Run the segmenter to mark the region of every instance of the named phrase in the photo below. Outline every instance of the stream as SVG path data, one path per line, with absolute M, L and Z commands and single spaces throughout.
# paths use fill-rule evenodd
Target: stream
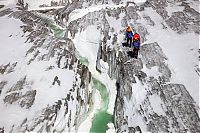
M 92 119 L 92 125 L 90 129 L 90 132 L 93 133 L 106 133 L 106 132 L 108 129 L 108 123 L 113 123 L 113 115 L 108 113 L 109 98 L 109 94 L 108 90 L 104 84 L 99 80 L 97 76 L 95 77 L 96 78 L 92 77 L 92 83 L 95 89 L 98 90 L 99 93 L 101 97 L 101 102 L 100 109 L 97 109 L 97 111 L 95 111 L 95 113 Z M 49 18 L 42 16 L 42 17 L 47 23 L 49 27 L 52 31 L 54 36 L 58 38 L 63 37 L 65 33 L 65 29 L 64 29 L 60 26 L 55 23 L 51 18 Z M 89 64 L 89 62 L 87 58 L 80 55 L 82 54 L 77 51 L 76 52 L 76 56 L 77 58 L 83 65 L 88 66 Z M 91 71 L 90 71 L 93 77 L 95 75 L 94 73 L 98 73 L 97 71 L 93 73 Z
M 107 124 L 110 123 L 112 123 L 113 117 L 112 115 L 107 112 L 109 101 L 109 94 L 105 85 L 96 79 L 97 78 L 92 77 L 92 80 L 95 87 L 99 92 L 101 96 L 101 107 L 98 111 L 94 116 L 92 123 L 92 126 L 90 130 L 91 133 L 106 133 L 106 131 L 108 128 Z

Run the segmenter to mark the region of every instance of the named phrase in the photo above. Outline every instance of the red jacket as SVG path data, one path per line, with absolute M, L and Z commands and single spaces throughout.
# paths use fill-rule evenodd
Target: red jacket
M 140 49 L 140 37 L 138 33 L 135 33 L 133 37 L 132 47 L 133 46 L 135 48 Z

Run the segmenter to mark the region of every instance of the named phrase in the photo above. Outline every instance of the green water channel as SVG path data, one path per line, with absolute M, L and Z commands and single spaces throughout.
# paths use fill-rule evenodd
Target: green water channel
M 89 64 L 89 62 L 87 58 L 80 55 L 79 52 L 76 51 L 76 55 L 77 59 L 81 62 L 80 63 L 86 66 L 90 65 Z
M 50 28 L 53 32 L 54 36 L 58 38 L 63 37 L 65 33 L 65 30 L 63 29 L 58 25 L 54 22 L 50 21 L 48 21 L 48 24 Z
M 108 126 L 107 125 L 108 123 L 112 123 L 113 121 L 113 117 L 112 115 L 107 113 L 107 111 L 103 110 L 102 112 L 101 110 L 96 114 L 95 115 L 92 122 L 92 127 L 90 128 L 90 132 L 93 133 L 106 133 L 106 130 L 108 130 Z
M 56 23 L 53 19 L 53 18 L 50 17 L 44 14 L 36 12 L 34 12 L 35 15 L 39 17 L 48 24 L 49 27 L 52 31 L 55 37 L 60 38 L 60 37 L 64 37 L 65 33 L 66 30 L 57 24 Z
M 109 95 L 106 86 L 98 80 L 96 78 L 92 77 L 92 81 L 94 85 L 95 88 L 99 91 L 101 98 L 101 106 L 97 113 L 94 116 L 92 122 L 92 127 L 90 128 L 90 132 L 93 133 L 106 133 L 106 130 L 108 130 L 108 128 L 107 124 L 109 123 L 113 123 L 113 116 L 107 112 L 109 101 Z M 65 33 L 65 30 L 54 22 L 55 21 L 49 20 L 47 20 L 47 23 L 49 27 L 50 27 L 53 32 L 54 36 L 58 38 L 63 37 Z M 89 64 L 89 62 L 87 58 L 83 57 L 76 51 L 76 56 L 77 58 L 83 65 L 88 66 Z
M 92 123 L 92 127 L 90 128 L 90 132 L 93 133 L 106 133 L 106 130 L 108 130 L 108 126 L 107 125 L 108 123 L 112 123 L 113 121 L 113 116 L 107 112 L 109 101 L 109 96 L 106 86 L 98 80 L 96 78 L 92 77 L 92 80 L 95 87 L 100 93 L 101 99 L 101 106 L 97 113 L 94 115 Z

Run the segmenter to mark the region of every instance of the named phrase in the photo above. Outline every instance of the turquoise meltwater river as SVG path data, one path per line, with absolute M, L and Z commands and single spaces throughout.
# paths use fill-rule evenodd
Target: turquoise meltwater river
M 53 21 L 49 21 L 47 22 L 50 28 L 53 32 L 54 36 L 58 38 L 63 37 L 65 33 L 65 30 L 63 29 L 54 22 Z
M 99 92 L 101 97 L 101 106 L 97 113 L 94 115 L 92 123 L 92 126 L 90 130 L 91 133 L 106 133 L 106 131 L 108 128 L 107 124 L 110 123 L 112 123 L 113 119 L 113 116 L 111 114 L 107 113 L 108 106 L 109 100 L 109 96 L 106 86 L 95 78 L 93 77 L 92 76 L 92 80 L 95 87 Z
M 41 13 L 35 12 L 34 14 L 39 17 L 48 24 L 48 26 L 53 33 L 54 36 L 58 38 L 64 37 L 66 31 L 67 30 L 63 28 L 57 24 L 56 23 L 53 19 L 53 18 L 50 17 L 46 15 Z
M 101 97 L 101 102 L 100 109 L 98 109 L 96 113 L 95 113 L 93 118 L 92 119 L 92 125 L 90 129 L 90 133 L 106 133 L 106 132 L 108 129 L 108 123 L 113 123 L 113 115 L 112 115 L 107 112 L 108 108 L 109 100 L 109 94 L 107 89 L 105 85 L 96 78 L 92 77 L 92 82 L 94 86 L 98 91 Z M 47 24 L 48 22 L 48 25 L 53 32 L 54 36 L 58 38 L 63 37 L 65 33 L 65 29 L 62 28 L 54 22 L 52 20 L 48 19 Z M 83 57 L 76 51 L 76 56 L 79 61 L 86 66 L 90 65 L 89 64 L 89 62 L 87 58 Z M 92 74 L 93 76 L 93 73 Z

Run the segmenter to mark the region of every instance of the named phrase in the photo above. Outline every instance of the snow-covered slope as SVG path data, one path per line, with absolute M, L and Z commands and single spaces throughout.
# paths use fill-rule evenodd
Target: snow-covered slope
M 25 1 L 17 6 L 26 6 L 26 2 L 29 7 L 16 9 L 12 2 L 4 2 L 5 7 L 0 7 L 0 36 L 1 40 L 0 45 L 0 91 L 0 132 L 23 132 L 27 131 L 42 132 L 75 132 L 134 132 L 138 131 L 147 132 L 200 132 L 199 105 L 199 87 L 198 83 L 199 75 L 198 61 L 199 27 L 199 12 L 195 10 L 200 1 L 162 1 L 158 0 L 129 2 L 125 0 L 111 0 L 71 1 L 63 2 L 67 5 L 61 9 L 60 5 L 57 10 L 50 7 L 51 1 Z M 127 25 L 131 25 L 133 29 L 141 35 L 141 40 L 142 44 L 138 60 L 134 59 L 129 55 L 132 48 L 122 47 L 121 43 L 124 42 L 124 33 Z
M 82 119 L 81 114 L 86 114 L 92 105 L 91 100 L 92 96 L 92 92 L 90 84 L 90 71 L 78 61 L 76 57 L 76 51 L 72 42 L 63 38 L 58 38 L 54 37 L 55 33 L 59 34 L 59 26 L 54 25 L 51 21 L 45 18 L 41 18 L 34 13 L 23 11 L 12 12 L 12 9 L 6 9 L 1 12 L 2 17 L 0 19 L 1 23 L 1 33 L 2 41 L 0 46 L 3 50 L 1 53 L 0 79 L 1 101 L 1 108 L 0 121 L 1 129 L 6 132 L 11 131 L 49 131 L 50 129 L 44 128 L 44 125 L 53 125 L 50 130 L 61 131 L 67 131 L 72 130 L 78 125 L 77 123 Z M 84 93 L 82 93 L 82 89 L 84 89 Z M 83 106 L 83 101 L 86 104 Z M 11 14 L 8 16 L 5 14 Z

